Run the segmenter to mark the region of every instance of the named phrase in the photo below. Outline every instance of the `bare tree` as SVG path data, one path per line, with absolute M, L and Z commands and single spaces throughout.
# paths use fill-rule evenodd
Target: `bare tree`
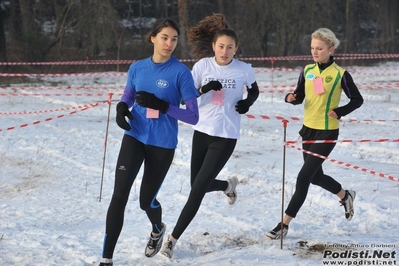
M 7 56 L 6 43 L 6 39 L 4 23 L 4 19 L 6 11 L 4 10 L 0 7 L 0 62 L 7 62 Z
M 67 31 L 72 29 L 72 25 L 77 22 L 76 21 L 76 20 L 72 15 L 73 12 L 76 11 L 76 5 L 74 5 L 73 1 L 69 1 L 71 2 L 61 5 L 57 0 L 53 0 L 55 19 L 55 29 L 53 33 L 53 40 L 51 44 L 47 47 L 50 49 L 56 44 L 59 43 L 58 52 L 60 52 L 62 46 L 62 42 L 65 35 Z
M 295 50 L 298 45 L 298 41 L 301 37 L 304 31 L 305 25 L 307 21 L 303 17 L 307 3 L 302 1 L 298 1 L 282 0 L 279 6 L 275 5 L 272 5 L 272 8 L 275 15 L 274 17 L 275 25 L 275 31 L 277 34 L 277 47 L 276 51 L 281 55 L 291 55 Z
M 186 31 L 188 27 L 188 19 L 189 21 L 188 12 L 187 1 L 185 0 L 178 0 L 178 12 L 180 27 L 180 36 L 179 40 L 180 50 L 180 57 L 183 58 L 188 58 L 189 56 L 189 49 L 187 45 L 187 42 Z
M 117 60 L 120 60 L 121 45 L 122 41 L 126 28 L 126 26 L 124 26 L 122 31 L 119 37 L 117 47 L 118 47 L 117 52 Z M 130 4 L 127 6 L 129 7 L 127 16 L 126 20 L 128 21 L 130 18 L 131 13 L 132 9 Z M 117 65 L 117 71 L 119 71 L 119 62 Z M 115 35 L 117 35 L 117 31 L 114 27 Z
M 37 61 L 54 58 L 62 60 L 87 56 L 91 59 L 105 58 L 130 59 L 138 59 L 152 48 L 146 44 L 144 37 L 152 21 L 162 17 L 168 17 L 180 22 L 181 36 L 176 52 L 182 58 L 189 56 L 186 41 L 186 29 L 194 25 L 207 16 L 217 13 L 223 13 L 232 28 L 237 31 L 240 40 L 238 56 L 274 56 L 308 54 L 310 37 L 311 32 L 320 27 L 327 27 L 334 31 L 341 42 L 340 53 L 397 53 L 399 49 L 399 0 L 351 0 L 341 1 L 321 0 L 299 1 L 283 0 L 279 1 L 267 0 L 215 0 L 100 0 L 92 1 L 60 0 L 14 0 L 5 2 L 10 9 L 0 15 L 0 60 Z M 121 24 L 124 19 L 129 24 Z
M 249 1 L 235 1 L 235 15 L 227 18 L 230 22 L 231 19 L 235 20 L 234 24 L 240 40 L 239 56 L 266 56 L 268 52 L 269 42 L 269 37 L 270 39 L 271 45 L 273 41 L 270 35 L 271 30 L 274 26 L 273 21 L 274 16 L 271 8 L 270 7 L 270 1 L 260 0 L 253 0 Z
M 357 30 L 355 23 L 355 14 L 357 13 L 356 6 L 356 0 L 347 0 L 346 3 L 345 17 L 346 25 L 346 40 L 344 48 L 344 53 L 348 53 L 354 46 L 356 40 L 356 36 Z
M 399 35 L 397 31 L 399 27 L 399 2 L 396 0 L 389 0 L 386 6 L 386 8 L 388 11 L 388 17 L 386 22 L 387 26 L 386 25 L 387 33 L 386 48 L 385 52 L 390 53 L 394 53 L 399 51 L 398 47 L 399 41 Z M 396 47 L 396 52 L 395 50 Z
M 395 41 L 396 30 L 399 25 L 398 20 L 399 22 L 399 5 L 398 1 L 392 0 L 387 0 L 383 1 L 372 1 L 371 5 L 373 6 L 375 11 L 373 13 L 375 20 L 375 27 L 371 50 L 372 52 L 393 53 L 395 50 Z
M 108 49 L 116 48 L 113 29 L 118 23 L 118 18 L 109 0 L 100 0 L 98 1 L 79 1 L 79 8 L 77 9 L 78 15 L 76 29 L 81 47 L 86 50 L 86 55 L 90 58 L 106 57 Z

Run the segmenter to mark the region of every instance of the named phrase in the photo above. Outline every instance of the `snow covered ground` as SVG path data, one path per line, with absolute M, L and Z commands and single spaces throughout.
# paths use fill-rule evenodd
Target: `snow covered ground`
M 207 194 L 197 215 L 179 241 L 174 258 L 170 260 L 159 254 L 150 259 L 144 256 L 144 250 L 151 228 L 144 212 L 139 208 L 138 199 L 141 176 L 139 175 L 132 189 L 126 212 L 124 227 L 115 251 L 114 265 L 329 265 L 335 262 L 344 265 L 396 265 L 396 253 L 399 243 L 399 142 L 395 142 L 399 137 L 399 62 L 392 62 L 369 67 L 348 67 L 366 100 L 363 106 L 342 120 L 340 140 L 354 140 L 350 142 L 338 143 L 330 157 L 349 165 L 328 161 L 324 163 L 325 171 L 342 183 L 345 188 L 354 189 L 357 193 L 354 219 L 347 222 L 337 197 L 315 186 L 311 186 L 308 197 L 297 217 L 291 224 L 281 250 L 280 241 L 272 241 L 265 236 L 266 232 L 275 227 L 281 216 L 281 208 L 284 149 L 284 127 L 279 117 L 287 118 L 286 140 L 297 140 L 303 113 L 303 105 L 293 106 L 283 102 L 284 96 L 296 83 L 300 69 L 256 69 L 258 82 L 263 92 L 246 117 L 242 117 L 241 138 L 232 157 L 218 178 L 225 179 L 235 175 L 240 180 L 237 203 L 232 206 L 228 205 L 226 196 L 222 193 Z M 30 82 L 4 84 L 0 89 L 0 200 L 0 259 L 2 265 L 98 265 L 101 255 L 106 213 L 113 190 L 114 170 L 123 132 L 115 123 L 115 107 L 126 81 L 125 73 L 106 73 L 91 75 L 32 78 Z M 163 207 L 163 218 L 170 233 L 189 194 L 189 167 L 192 130 L 191 126 L 180 123 L 179 142 L 174 161 L 158 198 Z M 284 208 L 288 204 L 295 187 L 296 175 L 302 164 L 302 152 L 286 146 Z M 108 104 L 104 103 L 108 98 L 109 91 L 113 94 L 105 159 L 104 146 L 107 126 Z M 104 170 L 101 202 L 100 196 L 103 162 Z M 3 85 L 8 79 L 1 77 Z M 347 102 L 344 94 L 341 101 Z M 375 176 L 371 171 L 382 174 Z M 365 139 L 371 142 L 358 142 Z

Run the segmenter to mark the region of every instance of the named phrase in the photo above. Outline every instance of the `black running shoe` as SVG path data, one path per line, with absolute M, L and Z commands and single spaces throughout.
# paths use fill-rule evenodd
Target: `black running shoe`
M 281 239 L 281 221 L 275 228 L 266 234 L 266 236 L 272 239 Z M 285 224 L 283 224 L 283 229 L 282 236 L 285 237 L 287 235 L 289 226 Z
M 162 245 L 163 239 L 166 230 L 166 226 L 163 222 L 162 224 L 162 229 L 159 235 L 155 236 L 156 237 L 152 236 L 152 232 L 150 235 L 150 238 L 146 246 L 145 251 L 145 255 L 148 257 L 152 257 L 156 255 L 159 251 L 160 250 Z
M 107 263 L 102 262 L 98 265 L 101 266 L 113 266 L 113 262 Z

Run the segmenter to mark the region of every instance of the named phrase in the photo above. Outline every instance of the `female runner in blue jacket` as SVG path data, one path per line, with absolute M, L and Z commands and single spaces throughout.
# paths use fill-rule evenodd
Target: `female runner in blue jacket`
M 122 142 L 116 167 L 114 191 L 107 214 L 103 253 L 100 266 L 113 266 L 112 260 L 115 247 L 123 225 L 124 212 L 132 185 L 144 161 L 144 171 L 140 191 L 140 208 L 145 211 L 152 225 L 152 230 L 149 241 L 145 248 L 145 255 L 150 258 L 159 252 L 166 227 L 162 222 L 162 208 L 156 197 L 172 162 L 177 144 L 178 120 L 194 125 L 199 121 L 197 98 L 197 92 L 189 68 L 177 60 L 172 54 L 176 46 L 180 31 L 176 23 L 169 19 L 162 19 L 155 23 L 147 41 L 154 46 L 154 52 L 152 56 L 134 63 L 129 67 L 127 84 L 120 102 L 118 103 L 116 121 L 120 128 L 126 129 Z M 181 101 L 185 101 L 185 109 L 179 108 Z

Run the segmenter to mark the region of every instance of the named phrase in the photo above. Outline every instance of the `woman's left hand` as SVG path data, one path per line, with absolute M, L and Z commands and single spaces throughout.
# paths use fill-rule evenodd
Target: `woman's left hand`
M 139 105 L 143 107 L 147 107 L 152 109 L 159 110 L 164 114 L 166 114 L 166 113 L 169 108 L 169 103 L 156 97 L 153 93 L 149 93 L 145 91 L 138 91 L 136 95 L 136 101 Z
M 249 104 L 247 99 L 243 100 L 239 100 L 235 106 L 236 111 L 240 114 L 244 114 L 249 111 L 250 104 Z

